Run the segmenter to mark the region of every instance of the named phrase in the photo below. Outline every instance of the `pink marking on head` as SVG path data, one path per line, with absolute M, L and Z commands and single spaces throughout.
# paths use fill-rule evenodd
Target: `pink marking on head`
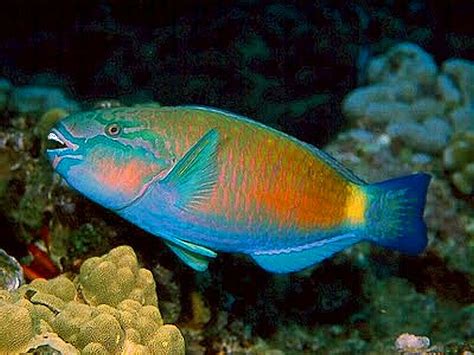
M 118 164 L 114 161 L 101 161 L 96 178 L 101 183 L 106 187 L 110 189 L 114 189 L 121 193 L 132 197 L 138 193 L 142 188 L 146 177 L 150 177 L 153 173 L 152 169 L 154 165 L 138 160 L 133 160 L 123 164 Z

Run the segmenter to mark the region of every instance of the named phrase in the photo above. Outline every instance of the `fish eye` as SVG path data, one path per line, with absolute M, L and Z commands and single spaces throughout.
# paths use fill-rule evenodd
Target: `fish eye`
M 105 129 L 105 133 L 110 136 L 113 137 L 115 137 L 119 135 L 121 131 L 121 128 L 119 124 L 117 123 L 110 123 Z

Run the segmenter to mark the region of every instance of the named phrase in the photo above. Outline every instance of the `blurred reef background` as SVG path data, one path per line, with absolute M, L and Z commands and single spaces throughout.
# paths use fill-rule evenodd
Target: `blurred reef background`
M 269 1 L 132 1 L 108 0 L 86 1 L 19 1 L 2 1 L 0 11 L 0 352 L 51 348 L 63 353 L 173 353 L 208 354 L 246 353 L 253 354 L 386 353 L 420 351 L 474 353 L 474 34 L 472 1 L 329 1 L 307 2 Z M 425 215 L 429 236 L 428 248 L 420 257 L 408 257 L 363 243 L 303 272 L 287 275 L 268 274 L 241 255 L 220 255 L 205 273 L 195 273 L 180 262 L 162 242 L 70 190 L 51 169 L 43 154 L 47 132 L 56 121 L 71 112 L 94 108 L 139 104 L 170 105 L 195 104 L 212 106 L 246 115 L 323 149 L 370 183 L 416 171 L 425 171 L 433 175 Z M 119 285 L 111 275 L 125 281 Z

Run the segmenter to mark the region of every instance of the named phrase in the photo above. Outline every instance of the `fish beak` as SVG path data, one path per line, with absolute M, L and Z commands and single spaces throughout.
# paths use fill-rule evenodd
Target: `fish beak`
M 69 140 L 57 129 L 53 128 L 50 132 L 47 137 L 46 150 L 46 154 L 51 162 L 54 170 L 62 160 L 67 158 L 70 159 L 82 160 L 82 155 L 78 155 L 73 153 L 80 147 L 78 145 L 73 143 Z
M 66 149 L 67 147 L 66 143 L 62 140 L 60 139 L 56 133 L 52 131 L 52 132 L 49 133 L 47 137 L 48 149 L 46 150 L 53 150 L 62 149 Z
M 75 144 L 66 139 L 62 133 L 57 129 L 53 128 L 47 137 L 47 152 L 50 153 L 54 152 L 58 153 L 62 151 L 69 150 L 75 151 L 79 146 Z

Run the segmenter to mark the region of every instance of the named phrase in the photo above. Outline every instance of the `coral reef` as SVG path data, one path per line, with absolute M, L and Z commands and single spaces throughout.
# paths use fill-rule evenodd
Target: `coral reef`
M 421 49 L 418 45 L 411 43 L 401 43 L 388 50 L 386 54 L 376 57 L 369 63 L 368 74 L 368 78 L 369 82 L 374 83 L 386 82 L 390 83 L 397 84 L 401 81 L 410 81 L 418 83 L 424 86 L 431 86 L 436 79 L 437 69 L 436 64 L 432 56 Z
M 57 88 L 45 87 L 25 86 L 27 87 L 17 87 L 12 90 L 8 106 L 10 110 L 22 113 L 30 113 L 47 111 L 53 108 L 60 108 L 70 112 L 77 111 L 79 107 L 77 103 L 69 99 L 64 95 L 63 91 Z
M 164 325 L 157 304 L 154 281 L 149 270 L 139 268 L 135 254 L 129 246 L 122 246 L 114 249 L 104 256 L 92 258 L 85 261 L 79 274 L 73 282 L 65 276 L 60 276 L 50 280 L 37 279 L 14 292 L 0 291 L 0 352 L 24 352 L 46 345 L 57 351 L 68 350 L 62 353 L 103 354 L 113 353 L 156 354 L 184 354 L 184 340 L 179 330 L 174 325 Z
M 451 180 L 454 186 L 461 192 L 467 195 L 471 195 L 474 194 L 474 130 L 457 133 L 452 139 L 450 143 L 443 152 L 443 160 L 444 168 L 449 171 Z M 474 121 L 474 116 L 471 117 Z
M 368 67 L 369 86 L 357 88 L 346 97 L 343 103 L 343 111 L 347 117 L 361 127 L 386 132 L 392 140 L 400 140 L 404 145 L 418 152 L 437 154 L 443 151 L 454 132 L 459 131 L 469 123 L 469 114 L 472 110 L 473 94 L 472 85 L 469 80 L 474 76 L 474 63 L 464 60 L 451 59 L 444 62 L 439 70 L 432 56 L 417 45 L 410 43 L 401 43 L 389 49 L 386 53 L 371 60 Z
M 145 269 L 139 269 L 135 254 L 128 248 L 115 248 L 107 254 L 101 257 L 94 257 L 87 260 L 82 264 L 79 277 L 79 281 L 82 287 L 82 293 L 87 303 L 93 305 L 106 304 L 115 307 L 124 299 L 134 300 L 143 305 L 157 305 L 157 299 L 155 289 L 155 284 L 151 272 Z
M 472 108 L 474 104 L 474 62 L 463 59 L 449 59 L 443 63 L 442 70 L 447 76 L 451 78 L 456 85 L 460 93 L 460 98 L 461 106 L 468 107 L 470 106 Z
M 5 233 L 10 229 L 14 230 L 14 241 L 22 243 L 24 247 L 15 246 L 17 254 L 13 254 L 20 260 L 28 279 L 39 277 L 53 277 L 57 275 L 57 270 L 53 273 L 43 271 L 52 270 L 50 261 L 46 270 L 41 263 L 49 258 L 58 266 L 62 264 L 68 268 L 74 263 L 80 262 L 84 254 L 91 251 L 102 253 L 109 249 L 108 238 L 116 234 L 114 229 L 107 226 L 105 222 L 93 215 L 95 211 L 86 207 L 80 215 L 74 213 L 83 202 L 55 175 L 51 174 L 51 168 L 44 155 L 48 132 L 54 124 L 68 113 L 64 108 L 53 108 L 43 113 L 44 107 L 38 107 L 38 111 L 21 114 L 13 111 L 3 111 L 5 125 L 0 130 L 0 212 L 3 218 Z M 36 248 L 35 244 L 40 246 L 41 252 Z M 56 218 L 59 212 L 62 218 Z
M 134 354 L 151 350 L 168 354 L 183 339 L 176 327 L 160 324 L 179 321 L 191 353 L 386 353 L 398 350 L 394 342 L 402 331 L 430 337 L 430 351 L 474 351 L 473 283 L 474 255 L 474 216 L 471 199 L 454 195 L 447 176 L 458 190 L 472 195 L 469 164 L 461 149 L 474 129 L 472 61 L 451 58 L 438 66 L 433 58 L 472 57 L 472 35 L 461 33 L 466 24 L 448 32 L 437 14 L 446 10 L 446 6 L 426 1 L 370 3 L 310 3 L 261 2 L 228 4 L 212 1 L 204 12 L 189 5 L 178 11 L 172 5 L 156 11 L 154 2 L 144 1 L 132 10 L 109 1 L 94 9 L 86 3 L 84 12 L 61 2 L 60 11 L 42 12 L 33 2 L 20 23 L 15 15 L 6 24 L 15 34 L 14 40 L 5 35 L 0 41 L 6 45 L 2 75 L 13 80 L 0 79 L 0 202 L 0 216 L 4 224 L 2 246 L 25 266 L 30 258 L 25 256 L 41 238 L 44 254 L 71 274 L 84 267 L 72 283 L 67 277 L 35 281 L 15 292 L 0 292 L 0 319 L 18 321 L 18 329 L 0 321 L 0 346 L 8 334 L 10 346 L 53 352 L 99 354 L 115 350 Z M 301 274 L 283 277 L 263 273 L 242 257 L 221 255 L 205 275 L 197 276 L 181 267 L 157 240 L 132 227 L 69 190 L 43 161 L 44 139 L 50 127 L 76 105 L 64 94 L 37 88 L 69 86 L 79 101 L 97 97 L 117 97 L 128 104 L 157 100 L 164 104 L 197 103 L 229 109 L 266 122 L 321 147 L 341 125 L 340 100 L 356 83 L 368 86 L 355 89 L 344 101 L 355 128 L 341 133 L 326 150 L 370 183 L 420 170 L 433 174 L 425 216 L 429 232 L 428 252 L 414 259 L 362 244 L 342 253 L 334 259 Z M 141 271 L 132 259 L 106 256 L 82 263 L 88 255 L 99 255 L 124 242 L 132 245 L 156 276 L 160 299 L 158 312 L 149 273 Z M 458 5 L 446 12 L 460 24 L 473 13 Z M 415 44 L 401 43 L 375 59 L 372 53 L 381 53 L 401 39 L 412 41 L 433 53 L 433 57 Z M 97 108 L 121 105 L 118 101 L 106 100 L 89 106 Z M 17 86 L 29 83 L 35 89 L 23 96 Z M 51 53 L 60 53 L 56 68 L 52 68 Z M 398 343 L 401 350 L 412 338 L 402 337 Z M 11 49 L 22 45 L 19 55 L 13 57 Z M 37 32 L 42 23 L 47 25 L 44 32 Z M 59 42 L 66 50 L 53 50 Z M 38 274 L 34 259 L 29 266 Z M 80 65 L 85 57 L 90 65 Z M 117 255 L 129 255 L 124 249 Z M 31 74 L 39 69 L 46 73 Z

